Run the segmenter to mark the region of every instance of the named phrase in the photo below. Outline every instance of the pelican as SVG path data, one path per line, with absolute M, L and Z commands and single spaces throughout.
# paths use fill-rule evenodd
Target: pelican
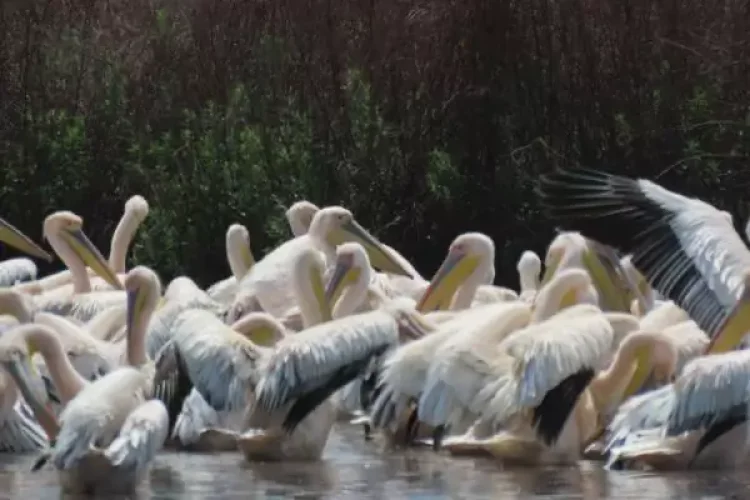
M 556 272 L 567 267 L 576 267 L 586 270 L 592 278 L 598 294 L 600 306 L 605 310 L 628 312 L 632 309 L 628 298 L 637 291 L 630 288 L 626 273 L 620 266 L 620 261 L 611 249 L 601 244 L 587 239 L 579 233 L 571 232 L 562 232 L 550 243 L 545 259 L 545 271 L 542 284 L 547 283 Z
M 608 445 L 610 456 L 608 467 L 629 464 L 663 470 L 675 470 L 692 468 L 729 469 L 743 466 L 748 456 L 748 435 L 747 410 L 750 399 L 747 382 L 750 377 L 750 351 L 744 350 L 699 357 L 689 362 L 674 383 L 634 398 L 622 405 L 609 427 L 610 437 Z
M 412 306 L 397 300 L 378 310 L 346 317 L 321 324 L 286 337 L 278 343 L 270 354 L 262 358 L 260 369 L 261 377 L 256 387 L 256 401 L 248 420 L 249 430 L 241 437 L 240 446 L 248 459 L 285 459 L 293 450 L 297 458 L 310 460 L 319 458 L 337 414 L 330 395 L 359 376 L 364 376 L 370 366 L 397 347 L 402 340 L 424 334 L 420 322 Z
M 290 271 L 294 258 L 304 249 L 313 248 L 323 253 L 328 261 L 332 262 L 335 258 L 335 246 L 346 241 L 357 241 L 365 247 L 373 265 L 397 274 L 408 274 L 388 253 L 383 250 L 380 243 L 355 221 L 351 212 L 341 207 L 326 207 L 315 214 L 309 231 L 304 235 L 286 242 L 272 251 L 256 264 L 238 286 L 238 293 L 227 316 L 227 322 L 231 323 L 246 313 L 250 302 L 257 301 L 264 310 L 277 317 L 283 317 L 293 300 L 290 283 L 291 275 Z
M 287 219 L 293 234 L 296 237 L 306 234 L 311 226 L 315 214 L 321 209 L 309 201 L 303 200 L 294 203 L 285 213 Z M 404 286 L 409 287 L 411 286 L 403 281 L 405 279 L 419 283 L 426 283 L 424 279 L 408 260 L 397 251 L 388 245 L 381 243 L 383 250 L 407 272 L 405 277 L 401 272 L 393 273 L 391 270 L 388 277 L 396 280 L 396 286 L 400 288 Z
M 195 389 L 188 397 L 175 431 L 181 445 L 199 449 L 214 448 L 227 449 L 236 448 L 239 428 L 236 417 L 252 404 L 252 394 L 258 381 L 258 366 L 262 357 L 287 334 L 278 321 L 267 322 L 252 312 L 229 327 L 215 316 L 200 310 L 190 310 L 180 315 L 175 324 L 174 341 L 167 350 L 178 378 L 183 373 Z M 305 326 L 321 323 L 331 318 L 322 278 L 324 263 L 319 252 L 309 247 L 302 251 L 294 262 L 293 285 Z M 218 366 L 227 367 L 217 374 L 214 370 Z M 213 415 L 210 409 L 223 414 Z
M 71 316 L 84 321 L 90 319 L 98 312 L 112 305 L 124 304 L 125 298 L 120 280 L 93 244 L 84 233 L 82 228 L 83 222 L 81 218 L 70 212 L 63 211 L 50 214 L 44 221 L 44 234 L 57 254 L 70 270 L 73 278 L 73 296 L 63 290 L 49 292 L 34 297 L 37 310 L 49 311 Z M 87 265 L 113 287 L 115 291 L 91 292 L 91 283 L 85 267 Z
M 461 330 L 435 348 L 428 349 L 425 358 L 428 363 L 421 377 L 399 373 L 408 367 L 396 365 L 395 361 L 417 346 L 418 342 L 427 343 L 430 337 L 406 346 L 390 360 L 388 367 L 395 373 L 384 372 L 384 381 L 393 378 L 420 381 L 420 394 L 411 394 L 419 399 L 419 415 L 424 422 L 433 426 L 450 425 L 452 432 L 462 432 L 479 417 L 481 413 L 469 407 L 465 399 L 481 389 L 488 368 L 485 353 L 492 351 L 511 333 L 533 323 L 537 323 L 551 317 L 561 309 L 580 303 L 591 302 L 591 279 L 586 272 L 578 269 L 567 269 L 556 274 L 537 296 L 533 306 L 524 302 L 511 303 L 503 308 L 499 305 L 495 307 L 489 321 L 477 316 L 462 317 L 459 323 Z M 408 365 L 415 366 L 415 361 L 409 361 Z
M 138 229 L 148 215 L 149 206 L 145 198 L 139 195 L 134 195 L 125 203 L 124 212 L 114 232 L 111 240 L 109 258 L 109 265 L 116 274 L 121 275 L 126 272 L 126 257 Z M 37 294 L 54 290 L 60 293 L 72 293 L 73 287 L 70 283 L 73 278 L 71 271 L 67 269 L 22 286 L 21 291 Z M 111 284 L 100 278 L 92 268 L 86 268 L 87 274 L 93 278 L 91 286 L 93 290 L 103 290 L 110 289 Z
M 170 419 L 166 408 L 162 402 L 151 398 L 154 391 L 153 380 L 154 367 L 146 355 L 144 339 L 148 318 L 158 303 L 159 295 L 153 292 L 154 272 L 142 267 L 137 267 L 130 271 L 125 280 L 129 312 L 128 317 L 127 359 L 129 364 L 112 371 L 92 382 L 88 382 L 77 373 L 62 349 L 62 345 L 53 331 L 42 325 L 31 324 L 18 327 L 1 340 L 0 356 L 19 387 L 25 386 L 32 401 L 28 402 L 39 418 L 49 413 L 40 400 L 38 391 L 31 389 L 27 372 L 17 369 L 20 362 L 29 357 L 29 344 L 35 345 L 44 356 L 55 384 L 66 405 L 59 418 L 59 432 L 51 449 L 42 456 L 35 466 L 35 471 L 50 459 L 59 472 L 63 490 L 70 493 L 120 493 L 133 491 L 143 479 L 153 459 L 168 435 Z
M 686 311 L 690 316 L 711 338 L 710 352 L 723 352 L 736 348 L 750 327 L 750 252 L 734 229 L 730 217 L 703 201 L 682 196 L 644 179 L 637 180 L 581 168 L 570 170 L 560 170 L 542 178 L 539 189 L 543 205 L 550 218 L 563 226 L 615 247 L 631 256 L 633 265 L 647 278 L 653 287 Z
M 53 257 L 19 230 L 4 220 L 0 218 L 0 241 L 29 255 L 51 262 Z M 0 262 L 0 287 L 9 287 L 14 285 L 18 282 L 28 281 L 35 278 L 37 273 L 36 265 L 28 259 L 24 258 L 16 258 Z
M 229 226 L 226 235 L 226 247 L 227 257 L 232 276 L 216 283 L 207 289 L 208 296 L 220 303 L 230 303 L 236 293 L 237 285 L 255 264 L 255 259 L 251 250 L 249 232 L 245 226 L 238 224 L 233 224 Z

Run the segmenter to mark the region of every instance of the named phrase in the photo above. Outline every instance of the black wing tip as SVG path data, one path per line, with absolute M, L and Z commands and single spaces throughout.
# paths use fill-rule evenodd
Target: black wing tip
M 51 457 L 51 453 L 52 452 L 48 451 L 41 454 L 33 463 L 31 468 L 31 472 L 36 472 L 43 468 L 47 463 Z

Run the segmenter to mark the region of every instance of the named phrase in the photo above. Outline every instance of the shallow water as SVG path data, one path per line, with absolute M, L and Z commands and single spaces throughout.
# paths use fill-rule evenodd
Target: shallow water
M 323 461 L 316 463 L 245 463 L 239 454 L 208 455 L 179 453 L 164 453 L 158 457 L 139 499 L 221 499 L 228 498 L 303 499 L 418 499 L 422 500 L 453 499 L 642 499 L 691 499 L 750 498 L 750 473 L 681 473 L 657 474 L 637 472 L 605 472 L 594 462 L 582 462 L 576 467 L 503 470 L 489 460 L 454 458 L 427 450 L 413 450 L 397 453 L 380 453 L 376 443 L 363 441 L 361 428 L 339 425 L 330 437 Z M 36 473 L 28 472 L 34 456 L 7 456 L 0 458 L 0 499 L 46 499 L 61 498 L 55 473 L 47 469 Z

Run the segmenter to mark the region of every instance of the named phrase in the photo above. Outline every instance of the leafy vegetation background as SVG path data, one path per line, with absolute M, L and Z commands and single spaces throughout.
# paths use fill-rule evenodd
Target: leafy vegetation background
M 228 0 L 6 0 L 0 4 L 0 215 L 39 240 L 43 217 L 57 208 L 80 213 L 94 242 L 104 251 L 128 196 L 141 193 L 152 207 L 129 261 L 154 266 L 166 280 L 187 272 L 203 286 L 228 274 L 223 233 L 233 221 L 248 225 L 257 258 L 289 235 L 283 209 L 298 199 L 346 206 L 377 236 L 401 250 L 427 277 L 433 273 L 455 235 L 468 230 L 487 232 L 497 243 L 497 282 L 516 285 L 516 260 L 526 247 L 542 252 L 555 229 L 541 215 L 532 189 L 540 174 L 557 166 L 581 164 L 648 178 L 731 211 L 743 225 L 748 215 L 750 104 L 750 5 L 747 1 L 627 0 Z

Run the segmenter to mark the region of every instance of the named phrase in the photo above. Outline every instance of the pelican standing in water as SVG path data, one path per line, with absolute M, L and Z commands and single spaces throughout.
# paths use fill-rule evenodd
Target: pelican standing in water
M 63 351 L 60 341 L 54 332 L 45 326 L 33 324 L 20 326 L 0 340 L 0 357 L 41 421 L 54 420 L 43 403 L 38 390 L 34 390 L 28 372 L 22 369 L 28 361 L 30 347 L 35 347 L 44 355 L 57 388 L 67 404 L 60 415 L 58 432 L 53 446 L 35 465 L 36 470 L 49 460 L 59 472 L 63 491 L 73 493 L 113 494 L 133 491 L 143 479 L 153 459 L 168 435 L 170 417 L 162 401 L 152 399 L 154 366 L 146 356 L 144 338 L 147 318 L 156 307 L 159 297 L 150 284 L 153 273 L 143 268 L 134 268 L 125 280 L 129 308 L 127 357 L 129 365 L 117 369 L 90 383 L 78 374 Z

